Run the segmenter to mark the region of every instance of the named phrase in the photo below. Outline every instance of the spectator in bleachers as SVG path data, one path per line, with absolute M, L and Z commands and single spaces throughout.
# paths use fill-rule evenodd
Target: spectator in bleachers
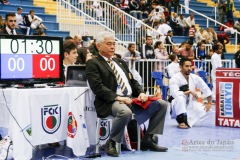
M 5 26 L 4 20 L 2 16 L 0 14 L 0 30 L 4 28 Z
M 92 43 L 89 47 L 89 51 L 95 56 L 98 56 L 99 52 L 99 51 L 96 45 L 96 39 L 94 39 Z
M 222 50 L 225 54 L 226 52 L 226 43 L 227 45 L 230 41 L 226 33 L 219 33 L 218 35 L 217 33 L 218 41 L 222 44 L 223 48 Z
M 217 3 L 219 18 L 219 22 L 223 24 L 224 24 L 225 20 L 226 10 L 226 6 L 223 1 L 224 0 L 219 0 L 218 5 Z
M 136 18 L 137 19 L 143 20 L 142 19 L 142 13 L 139 8 L 139 4 L 135 1 L 137 0 L 131 0 L 129 3 L 129 14 Z
M 170 58 L 171 62 L 167 67 L 167 72 L 169 78 L 170 76 L 170 78 L 174 75 L 180 71 L 179 63 L 178 62 L 178 58 L 176 54 L 173 54 L 169 55 L 169 60 Z
M 93 4 L 92 5 L 93 10 L 94 14 L 94 16 L 95 14 L 97 18 L 101 18 L 103 15 L 103 10 L 98 0 L 94 0 Z
M 189 39 L 193 44 L 194 42 L 195 32 L 196 28 L 195 30 L 195 25 L 192 25 L 189 30 Z
M 41 18 L 35 15 L 35 14 L 34 10 L 30 10 L 28 17 L 28 19 L 31 23 L 31 28 L 34 29 L 38 29 L 38 28 L 47 30 L 48 28 L 45 26 L 44 25 Z
M 184 15 L 182 13 L 177 19 L 179 23 L 179 25 L 183 28 L 184 32 L 183 30 L 183 35 L 186 36 L 188 35 L 189 29 L 190 28 L 187 23 L 185 17 L 184 19 Z
M 204 30 L 202 35 L 204 39 L 206 44 L 208 44 L 212 43 L 213 38 L 210 28 L 209 27 L 205 30 Z
M 123 54 L 122 59 L 127 60 L 135 61 L 141 59 L 140 53 L 137 51 L 136 52 L 136 47 L 134 43 L 129 43 L 128 48 L 128 50 L 124 53 Z
M 214 29 L 210 27 L 210 31 L 212 34 L 212 38 L 213 40 L 212 39 L 213 42 L 218 40 L 217 34 Z
M 187 26 L 190 28 L 192 25 L 195 25 L 195 21 L 194 14 L 189 14 L 191 15 L 187 18 L 186 19 Z
M 82 36 L 80 35 L 75 35 L 73 39 L 76 45 L 77 45 L 77 49 L 81 48 L 82 46 Z
M 173 37 L 173 33 L 170 29 L 167 33 L 167 35 L 165 39 L 165 44 L 169 44 L 170 45 L 169 50 L 171 53 L 172 49 L 172 45 L 176 44 L 174 43 L 172 37 Z
M 90 59 L 92 59 L 92 52 L 91 54 L 89 50 L 90 49 L 83 47 L 77 50 L 78 57 L 77 55 L 77 62 L 76 60 L 75 64 L 86 64 L 86 62 Z
M 114 29 L 116 33 L 127 34 L 125 33 L 130 33 L 130 27 L 127 23 L 127 21 L 125 15 L 120 11 L 116 11 L 114 15 L 113 21 L 115 29 Z
M 187 41 L 185 48 L 181 48 L 178 50 L 178 54 L 182 55 L 180 56 L 182 57 L 186 57 L 190 59 L 191 60 L 195 59 L 194 58 L 194 52 L 192 48 L 193 43 L 191 41 Z
M 198 44 L 197 42 L 197 46 L 195 50 L 195 55 L 196 59 L 200 60 L 205 59 L 206 56 L 205 51 L 205 47 L 203 42 L 199 42 Z
M 30 27 L 24 25 L 22 13 L 23 9 L 20 7 L 18 7 L 17 10 L 16 16 L 16 20 L 17 22 L 16 23 L 18 28 L 25 29 L 26 29 L 26 35 L 29 35 L 30 33 Z
M 120 6 L 119 7 L 126 12 L 129 13 L 129 4 L 130 0 L 121 0 Z
M 149 16 L 151 17 L 150 22 L 151 22 L 153 27 L 155 26 L 155 24 L 161 21 L 165 21 L 165 17 L 164 13 L 159 10 L 159 8 L 155 8 L 153 13 L 152 11 L 151 14 Z
M 179 47 L 177 45 L 173 45 L 172 48 L 172 52 L 171 50 L 170 55 L 173 54 L 178 55 L 178 53 Z
M 172 0 L 174 8 L 174 12 L 177 13 L 178 13 L 179 6 L 180 0 Z
M 224 28 L 224 32 L 228 33 L 229 37 L 233 37 L 236 30 L 235 28 L 234 30 L 234 20 L 232 19 L 228 19 L 227 23 L 226 21 L 226 26 L 230 27 L 228 28 L 221 26 Z
M 65 41 L 69 40 L 73 40 L 74 39 L 70 36 L 66 36 L 68 37 L 65 37 Z
M 163 60 L 167 60 L 168 58 L 168 54 L 166 49 L 161 41 L 157 41 L 154 45 L 154 51 L 156 59 Z M 162 61 L 163 62 L 159 62 L 155 63 L 155 71 L 164 72 L 164 62 Z
M 152 38 L 151 36 L 147 36 L 146 39 L 146 43 L 142 45 L 141 56 L 142 59 L 155 59 L 154 49 L 152 45 Z
M 227 21 L 229 19 L 234 19 L 233 16 L 233 2 L 232 2 L 229 0 L 228 0 L 225 2 L 226 6 L 226 17 Z
M 185 14 L 189 14 L 189 6 L 190 0 L 184 0 L 185 10 Z
M 222 46 L 218 45 L 214 45 L 213 48 L 214 53 L 211 58 L 212 70 L 211 70 L 212 86 L 213 84 L 212 93 L 213 91 L 212 100 L 214 100 L 215 102 L 216 98 L 216 70 L 217 68 L 221 68 L 222 66 L 221 56 L 222 52 Z
M 202 35 L 204 30 L 202 29 L 204 28 L 198 28 L 200 29 L 196 29 L 195 38 L 196 43 L 197 43 L 205 41 L 205 40 Z
M 170 13 L 168 8 L 164 8 L 164 13 L 163 11 L 164 17 L 166 22 L 169 23 L 171 18 L 171 13 Z
M 165 0 L 165 8 L 168 8 L 169 13 L 171 16 L 171 10 L 172 4 L 172 0 Z
M 159 22 L 159 20 L 164 18 L 165 20 L 164 13 L 163 15 L 164 10 L 161 6 L 157 6 L 157 3 L 154 1 L 153 1 L 151 6 L 152 8 L 151 12 L 148 17 L 149 24 L 153 26 L 155 21 L 158 22 Z
M 17 33 L 15 29 L 16 27 L 16 17 L 15 13 L 7 13 L 5 17 L 5 22 L 6 26 L 3 28 L 2 29 L 0 32 L 0 34 L 16 35 L 17 35 Z
M 166 35 L 169 33 L 167 32 L 173 29 L 169 26 L 169 25 L 164 22 L 166 21 L 161 20 L 158 24 L 158 33 L 159 31 L 162 35 Z
M 180 22 L 178 20 L 178 14 L 177 13 L 173 13 L 173 15 L 170 20 L 170 25 L 173 30 L 173 34 L 176 35 L 180 35 L 181 37 L 184 33 L 183 31 L 184 29 L 184 28 L 181 24 L 180 26 Z
M 142 17 L 143 19 L 148 18 L 148 16 L 150 12 L 150 6 L 148 6 L 145 0 L 140 0 L 139 6 L 139 10 L 142 12 Z

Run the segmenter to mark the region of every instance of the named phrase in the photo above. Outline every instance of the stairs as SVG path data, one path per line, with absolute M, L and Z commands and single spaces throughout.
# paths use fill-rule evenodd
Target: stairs
M 214 19 L 214 8 L 216 4 L 215 4 L 214 0 L 191 0 L 190 3 L 189 7 L 194 10 L 207 16 L 213 19 Z M 235 54 L 236 52 L 236 48 L 238 48 L 239 47 L 235 45 L 235 38 L 230 38 L 230 44 L 227 44 L 226 47 L 227 54 Z M 200 28 L 201 27 L 205 29 L 207 26 L 206 19 L 203 17 L 195 14 L 195 16 L 194 14 L 196 24 L 198 24 Z M 219 28 L 218 25 L 216 27 L 214 22 L 210 22 L 209 20 L 209 27 L 213 28 L 217 33 L 219 32 L 218 29 Z M 239 11 L 235 11 L 234 14 L 235 20 L 237 20 L 237 18 L 240 18 L 240 14 Z M 240 8 L 240 1 L 234 1 L 235 5 L 235 8 L 238 7 Z M 183 0 L 181 0 L 181 3 L 184 4 Z M 218 20 L 218 16 L 217 14 L 217 18 Z

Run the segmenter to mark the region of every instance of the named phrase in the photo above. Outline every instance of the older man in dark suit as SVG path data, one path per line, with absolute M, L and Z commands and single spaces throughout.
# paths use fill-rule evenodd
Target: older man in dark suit
M 115 145 L 116 142 L 120 143 L 124 132 L 124 128 L 128 123 L 131 119 L 132 115 L 132 110 L 135 114 L 135 117 L 139 124 L 141 124 L 150 118 L 148 130 L 141 143 L 141 150 L 150 150 L 154 151 L 163 152 L 167 151 L 167 148 L 158 146 L 152 138 L 154 134 L 162 134 L 163 132 L 164 122 L 167 108 L 167 104 L 164 100 L 152 101 L 146 110 L 136 105 L 132 105 L 132 101 L 131 97 L 138 97 L 139 101 L 146 102 L 148 99 L 148 97 L 141 88 L 141 87 L 138 83 L 133 77 L 124 61 L 116 58 L 112 58 L 115 52 L 115 37 L 112 33 L 108 32 L 102 32 L 97 35 L 96 40 L 97 46 L 99 51 L 99 55 L 97 58 L 89 60 L 87 63 L 86 72 L 88 81 L 93 92 L 96 95 L 94 103 L 98 117 L 102 118 L 111 115 L 115 117 L 112 126 L 110 137 L 105 146 L 106 153 L 110 156 L 117 157 L 119 156 L 116 150 Z

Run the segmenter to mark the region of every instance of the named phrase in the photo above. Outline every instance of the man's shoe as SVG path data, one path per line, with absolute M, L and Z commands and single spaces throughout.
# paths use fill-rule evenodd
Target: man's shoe
M 107 153 L 108 156 L 114 157 L 118 157 L 119 155 L 116 149 L 116 142 L 110 139 L 109 139 L 105 145 L 105 149 L 104 147 L 106 153 Z
M 147 150 L 159 152 L 165 152 L 169 149 L 168 148 L 159 146 L 156 144 L 152 138 L 153 135 L 145 135 L 143 140 L 141 142 L 141 150 L 145 151 Z

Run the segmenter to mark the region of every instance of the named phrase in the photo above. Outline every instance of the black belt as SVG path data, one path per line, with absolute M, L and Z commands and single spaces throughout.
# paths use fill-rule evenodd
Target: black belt
M 127 97 L 132 98 L 132 96 L 130 95 L 119 95 L 117 96 L 123 97 Z

